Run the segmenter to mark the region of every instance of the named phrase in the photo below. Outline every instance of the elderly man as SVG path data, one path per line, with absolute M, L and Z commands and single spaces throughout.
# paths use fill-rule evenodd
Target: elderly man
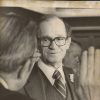
M 65 67 L 63 67 L 62 61 L 66 53 L 66 50 L 70 48 L 69 47 L 71 42 L 71 31 L 69 26 L 67 24 L 65 29 L 65 23 L 62 20 L 55 16 L 51 16 L 44 19 L 39 23 L 39 27 L 37 36 L 38 40 L 38 48 L 41 54 L 41 58 L 39 60 L 35 65 L 33 69 L 32 73 L 27 84 L 26 84 L 24 89 L 26 94 L 32 98 L 34 98 L 37 100 L 76 100 L 76 98 L 74 90 L 69 78 L 67 74 L 67 68 Z
M 99 78 L 100 74 L 99 65 L 100 67 L 100 60 L 99 62 L 100 56 L 100 50 L 98 49 L 94 50 L 94 47 L 90 47 L 88 50 L 83 52 L 81 61 L 80 70 L 79 85 L 76 91 L 74 92 L 73 86 L 69 79 L 68 74 L 69 73 L 66 67 L 63 67 L 62 61 L 65 55 L 66 51 L 69 47 L 71 42 L 71 33 L 70 29 L 68 25 L 66 25 L 66 29 L 64 23 L 62 20 L 55 16 L 51 16 L 42 20 L 39 24 L 38 32 L 37 36 L 38 40 L 38 48 L 41 54 L 41 57 L 34 67 L 27 83 L 23 89 L 24 89 L 23 92 L 28 96 L 37 100 L 77 100 L 76 95 L 76 92 L 80 100 L 99 100 L 100 96 L 100 82 Z

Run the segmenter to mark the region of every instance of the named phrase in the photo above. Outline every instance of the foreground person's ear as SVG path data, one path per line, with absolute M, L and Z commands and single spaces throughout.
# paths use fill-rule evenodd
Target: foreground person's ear
M 66 48 L 69 49 L 71 42 L 71 37 L 69 37 L 66 41 Z

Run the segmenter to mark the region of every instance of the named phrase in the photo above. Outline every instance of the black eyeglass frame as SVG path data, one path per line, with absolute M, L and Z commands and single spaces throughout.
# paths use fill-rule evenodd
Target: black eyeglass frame
M 66 36 L 68 37 L 56 37 L 53 39 L 52 39 L 48 37 L 44 37 L 40 38 L 39 36 L 38 40 L 40 41 L 41 46 L 45 47 L 49 47 L 52 43 L 54 41 L 57 46 L 63 46 L 67 43 L 66 42 L 70 36 Z M 64 39 L 64 43 L 62 45 L 57 43 L 55 40 L 58 39 L 62 39 L 60 38 Z M 43 41 L 45 39 L 47 39 L 51 42 L 49 43 L 47 44 L 49 45 L 44 45 L 44 43 L 42 43 L 42 39 Z

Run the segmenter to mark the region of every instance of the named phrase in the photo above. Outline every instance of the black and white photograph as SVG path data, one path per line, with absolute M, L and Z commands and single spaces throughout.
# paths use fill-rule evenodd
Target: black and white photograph
M 20 0 L 0 0 L 0 100 L 100 100 L 100 2 L 98 1 L 48 1 Z

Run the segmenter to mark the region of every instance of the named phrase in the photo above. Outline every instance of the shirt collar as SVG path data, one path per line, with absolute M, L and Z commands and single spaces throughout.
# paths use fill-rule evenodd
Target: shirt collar
M 8 86 L 5 80 L 1 77 L 0 78 L 0 82 L 7 90 L 8 88 Z
M 52 66 L 48 65 L 47 65 L 40 59 L 39 58 L 38 65 L 39 67 L 45 75 L 52 85 L 53 85 L 55 81 L 56 80 L 52 78 L 53 74 L 54 73 L 56 69 L 60 72 L 62 76 L 62 80 L 64 84 L 66 83 L 65 80 L 65 76 L 63 70 L 62 64 L 61 63 L 60 67 L 56 68 Z

